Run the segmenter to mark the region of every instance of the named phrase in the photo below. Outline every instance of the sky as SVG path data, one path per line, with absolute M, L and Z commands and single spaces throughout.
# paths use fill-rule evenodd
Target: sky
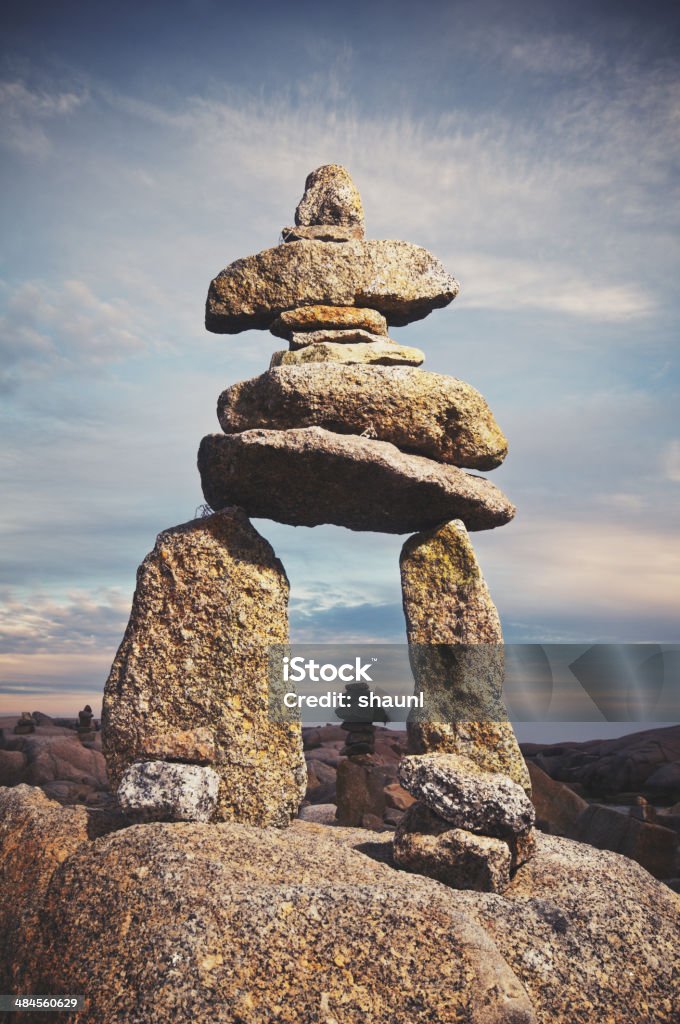
M 405 239 L 431 249 L 462 284 L 454 304 L 390 335 L 426 351 L 426 369 L 463 378 L 484 394 L 511 445 L 507 461 L 491 476 L 519 508 L 513 524 L 472 538 L 510 642 L 678 642 L 680 445 L 678 414 L 680 11 L 673 3 L 515 2 L 220 3 L 204 0 L 106 5 L 64 0 L 58 4 L 10 0 L 4 4 L 0 82 L 3 230 L 0 276 L 0 391 L 1 425 L 0 710 L 96 705 L 128 616 L 137 567 L 161 530 L 192 518 L 203 499 L 194 460 L 201 436 L 216 430 L 215 399 L 228 384 L 263 373 L 278 342 L 266 330 L 222 337 L 205 332 L 203 314 L 208 283 L 228 262 L 276 244 L 280 229 L 291 222 L 308 172 L 325 162 L 345 164 L 363 195 L 368 237 Z M 405 538 L 323 527 L 312 530 L 256 521 L 286 567 L 291 583 L 291 630 L 295 641 L 400 642 L 404 639 L 397 556 Z

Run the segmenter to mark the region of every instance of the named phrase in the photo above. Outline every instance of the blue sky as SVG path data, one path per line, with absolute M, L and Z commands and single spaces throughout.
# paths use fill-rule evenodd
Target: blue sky
M 100 692 L 127 617 L 137 566 L 161 529 L 189 519 L 202 500 L 194 457 L 202 434 L 218 429 L 214 402 L 225 385 L 264 371 L 278 343 L 267 331 L 212 337 L 202 327 L 208 281 L 228 262 L 276 243 L 281 227 L 290 223 L 308 171 L 325 162 L 345 163 L 363 194 L 369 237 L 403 238 L 430 248 L 462 284 L 453 305 L 391 335 L 426 350 L 426 368 L 464 378 L 484 393 L 510 441 L 510 456 L 492 476 L 519 507 L 516 522 L 474 540 L 510 641 L 678 641 L 680 442 L 678 372 L 680 17 L 671 3 L 506 3 L 226 4 L 197 0 L 162 4 L 6 3 L 0 78 L 3 226 L 0 302 L 1 475 L 0 707 L 51 706 Z M 292 585 L 292 635 L 301 640 L 403 640 L 398 571 L 399 538 L 321 528 L 311 531 L 258 522 L 286 566 Z

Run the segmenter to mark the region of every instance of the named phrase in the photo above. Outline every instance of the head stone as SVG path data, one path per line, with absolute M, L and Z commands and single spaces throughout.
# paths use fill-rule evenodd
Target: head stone
M 364 228 L 364 212 L 360 194 L 347 170 L 342 165 L 331 164 L 320 167 L 310 173 L 306 179 L 304 194 L 295 212 L 295 226 L 335 225 L 339 226 Z

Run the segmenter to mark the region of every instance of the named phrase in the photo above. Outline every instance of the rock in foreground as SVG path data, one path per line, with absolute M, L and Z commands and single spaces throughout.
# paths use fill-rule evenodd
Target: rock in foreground
M 512 863 L 510 846 L 503 839 L 475 834 L 453 826 L 436 815 L 423 805 L 417 803 L 409 809 L 396 830 L 394 841 L 394 859 L 399 866 L 407 870 L 433 878 L 457 889 L 469 889 L 482 892 L 503 892 L 510 883 Z
M 127 818 L 137 822 L 160 820 L 173 821 L 209 821 L 215 812 L 220 780 L 216 772 L 207 766 L 159 761 L 134 763 L 124 772 L 117 794 L 120 807 Z
M 439 816 L 456 827 L 479 834 L 501 838 L 526 835 L 534 825 L 535 815 L 533 806 L 523 788 L 508 777 L 499 773 L 483 772 L 469 759 L 455 754 L 432 753 L 405 757 L 399 765 L 398 776 L 402 786 L 418 800 L 424 803 Z
M 306 367 L 287 366 L 271 370 L 255 378 L 232 385 L 221 394 L 217 406 L 220 425 L 227 434 L 258 428 L 281 430 L 312 426 L 343 434 L 363 435 L 393 444 L 402 450 L 461 467 L 489 470 L 499 465 L 507 453 L 507 442 L 483 397 L 471 386 L 455 378 L 407 367 L 341 366 L 330 364 Z
M 223 270 L 211 283 L 206 304 L 206 328 L 215 333 L 231 334 L 254 328 L 267 328 L 282 312 L 309 305 L 356 306 L 376 309 L 396 327 L 423 318 L 434 309 L 448 305 L 456 296 L 459 286 L 436 257 L 423 248 L 403 241 L 373 240 L 332 243 L 303 240 L 284 244 L 236 261 Z
M 347 846 L 332 839 L 336 829 L 299 822 L 284 833 L 235 825 L 154 824 L 127 829 L 82 847 L 53 878 L 43 936 L 32 933 L 21 982 L 33 990 L 87 992 L 87 1023 L 212 1024 L 217 1020 L 254 1024 L 323 1021 L 369 1021 L 373 1024 L 455 1024 L 464 1019 L 481 1024 L 529 1024 L 535 1019 L 525 990 L 481 929 L 430 882 L 400 873 L 353 850 L 372 834 L 347 831 Z
M 539 834 L 536 858 L 518 871 L 503 895 L 458 891 L 390 867 L 391 839 L 375 833 L 296 822 L 286 831 L 232 824 L 143 824 L 90 841 L 72 828 L 71 811 L 52 804 L 51 834 L 71 833 L 73 844 L 40 870 L 30 885 L 21 885 L 28 849 L 13 833 L 22 811 L 14 807 L 9 830 L 0 826 L 0 919 L 22 922 L 21 940 L 9 950 L 10 992 L 85 992 L 88 1007 L 79 1018 L 85 1024 L 212 1024 L 221 1019 L 242 1024 L 367 1021 L 373 1024 L 512 1024 L 675 1023 L 679 988 L 675 965 L 680 937 L 680 900 L 636 865 L 620 856 Z M 6 802 L 16 791 L 0 791 L 0 820 L 7 819 Z M 24 918 L 27 903 L 35 912 Z
M 515 510 L 503 493 L 487 480 L 452 466 L 445 466 L 423 457 L 403 453 L 389 443 L 360 437 L 336 434 L 316 427 L 289 430 L 251 430 L 237 435 L 208 435 L 202 441 L 197 458 L 205 499 L 214 509 L 235 504 L 245 509 L 250 516 L 271 519 L 292 525 L 312 526 L 328 523 L 352 529 L 391 533 L 408 533 L 453 518 L 461 518 L 470 530 L 492 529 L 511 520 Z

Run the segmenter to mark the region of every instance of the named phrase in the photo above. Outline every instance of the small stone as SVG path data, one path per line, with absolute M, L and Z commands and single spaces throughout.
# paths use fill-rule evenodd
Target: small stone
M 289 346 L 292 351 L 312 345 L 318 345 L 326 343 L 331 343 L 339 345 L 362 344 L 373 344 L 390 340 L 381 335 L 371 333 L 362 328 L 332 329 L 324 328 L 316 331 L 293 332 L 290 339 Z
M 299 819 L 317 824 L 326 825 L 336 825 L 336 805 L 332 803 L 322 803 L 324 804 L 306 805 L 301 808 L 299 814 Z
M 527 863 L 535 856 L 537 848 L 536 835 L 535 829 L 532 828 L 528 834 L 509 837 L 506 840 L 510 849 L 512 861 L 511 869 L 513 874 L 521 866 Z
M 340 243 L 356 239 L 364 239 L 364 228 L 360 225 L 343 226 L 319 224 L 306 226 L 284 227 L 281 232 L 283 243 L 304 240 L 315 240 L 333 243 Z
M 209 767 L 160 761 L 134 763 L 123 774 L 117 794 L 119 804 L 125 816 L 137 823 L 153 821 L 194 821 L 205 822 L 210 820 L 217 806 L 220 779 L 217 773 Z
M 341 760 L 337 774 L 337 819 L 339 824 L 346 826 L 360 826 L 365 815 L 372 815 L 382 820 L 386 807 L 384 787 L 394 780 L 394 771 L 370 753 L 354 759 Z
M 283 312 L 270 326 L 270 332 L 276 336 L 289 341 L 294 333 L 336 330 L 364 330 L 374 335 L 387 336 L 387 319 L 375 309 L 349 306 L 308 305 Z
M 313 526 L 328 523 L 353 529 L 390 533 L 406 533 L 458 517 L 472 530 L 497 528 L 510 520 L 516 511 L 505 496 L 488 480 L 421 456 L 406 454 L 389 443 L 356 436 L 336 434 L 315 426 L 292 430 L 253 430 L 231 435 L 209 435 L 202 440 L 197 459 L 206 502 L 214 509 L 236 504 L 252 516 L 295 525 Z
M 501 894 L 511 881 L 512 858 L 509 846 L 503 839 L 474 834 L 460 828 L 452 828 L 448 822 L 443 821 L 420 803 L 416 803 L 406 813 L 399 824 L 395 834 L 393 851 L 395 863 L 406 870 L 433 878 L 454 888 Z
M 391 827 L 389 823 L 385 822 L 384 818 L 370 813 L 367 813 L 362 816 L 360 827 L 374 831 L 381 831 Z
M 377 365 L 390 366 L 397 365 L 420 366 L 425 358 L 424 353 L 416 348 L 400 345 L 389 340 L 376 338 L 374 342 L 354 344 L 323 342 L 316 342 L 292 351 L 277 351 L 272 356 L 270 367 L 324 363 L 336 363 L 354 365 Z M 296 335 L 299 339 L 303 335 Z
M 392 783 L 385 787 L 385 797 L 387 806 L 402 812 L 406 811 L 411 806 L 416 802 L 414 797 L 398 783 Z
M 401 761 L 398 771 L 399 780 L 406 790 L 442 818 L 456 827 L 479 834 L 501 838 L 526 835 L 535 823 L 534 808 L 524 790 L 507 776 L 496 773 L 482 772 L 470 759 L 454 754 L 431 753 L 423 755 L 407 756 Z
M 36 724 L 30 712 L 22 712 L 20 717 L 14 727 L 13 731 L 15 735 L 25 735 L 36 732 Z
M 337 225 L 358 227 L 363 233 L 364 223 L 364 213 L 360 194 L 349 173 L 343 165 L 329 164 L 317 168 L 306 177 L 304 194 L 295 211 L 295 222 L 296 226 L 319 225 Z
M 258 428 L 282 430 L 316 426 L 341 434 L 361 435 L 392 443 L 403 451 L 426 456 L 436 461 L 467 468 L 491 470 L 502 462 L 507 452 L 507 442 L 483 397 L 471 386 L 458 379 L 409 367 L 345 366 L 325 364 L 306 367 L 287 366 L 273 369 L 255 378 L 232 385 L 220 395 L 217 405 L 218 419 L 225 433 L 232 434 Z
M 392 325 L 401 326 L 426 317 L 433 309 L 447 306 L 458 293 L 459 285 L 437 258 L 423 248 L 403 241 L 387 240 L 359 240 L 333 245 L 317 241 L 303 240 L 277 246 L 254 255 L 236 260 L 215 277 L 209 288 L 206 307 L 205 329 L 215 333 L 234 334 L 248 329 L 267 328 L 284 312 L 298 307 L 319 305 L 368 307 L 378 310 Z

